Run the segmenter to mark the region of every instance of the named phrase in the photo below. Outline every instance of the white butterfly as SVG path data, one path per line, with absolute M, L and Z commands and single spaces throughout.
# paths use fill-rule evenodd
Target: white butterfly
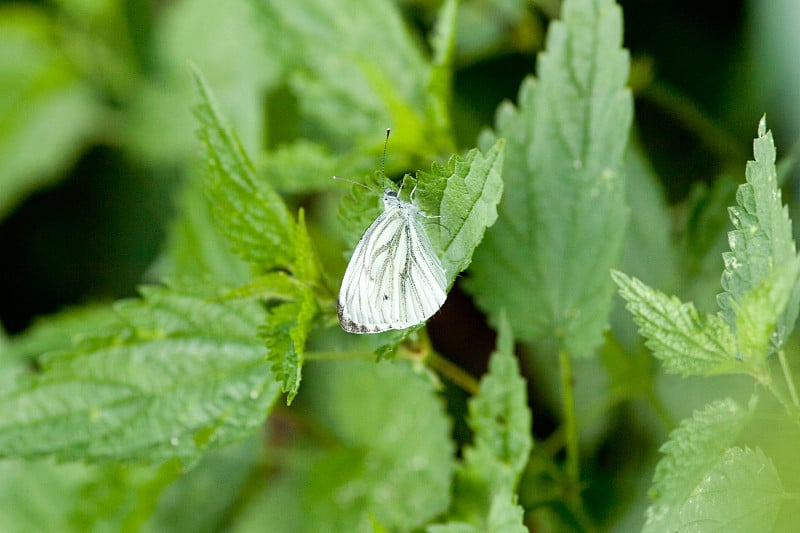
M 440 309 L 446 298 L 447 281 L 444 269 L 421 222 L 424 215 L 413 202 L 413 191 L 409 202 L 402 201 L 396 192 L 384 188 L 383 202 L 385 210 L 366 230 L 356 247 L 345 272 L 338 299 L 338 315 L 342 329 L 352 333 L 375 333 L 395 329 L 404 329 L 424 322 Z

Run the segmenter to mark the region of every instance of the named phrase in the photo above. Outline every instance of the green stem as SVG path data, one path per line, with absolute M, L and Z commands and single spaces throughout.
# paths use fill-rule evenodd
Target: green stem
M 675 88 L 662 82 L 653 82 L 641 91 L 640 97 L 651 102 L 669 113 L 685 126 L 689 130 L 696 133 L 700 141 L 723 158 L 730 160 L 741 160 L 745 156 L 738 144 L 723 128 L 718 125 L 686 95 Z
M 579 485 L 580 478 L 578 430 L 575 409 L 575 405 L 573 385 L 573 377 L 571 359 L 567 351 L 563 349 L 559 351 L 559 361 L 561 380 L 564 415 L 565 440 L 566 444 L 566 473 L 569 480 L 576 489 Z
M 429 366 L 473 396 L 477 395 L 480 388 L 478 380 L 464 370 L 460 367 L 433 351 L 426 356 L 426 362 Z
M 787 385 L 792 402 L 796 408 L 800 408 L 800 401 L 793 381 L 792 376 L 784 350 L 779 350 L 778 356 L 786 383 Z

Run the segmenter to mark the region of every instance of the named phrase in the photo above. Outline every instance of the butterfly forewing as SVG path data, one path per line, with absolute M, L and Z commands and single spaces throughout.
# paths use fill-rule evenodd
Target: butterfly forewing
M 345 273 L 338 300 L 338 311 L 341 326 L 348 332 L 359 333 L 373 333 L 394 329 L 403 329 L 422 323 L 435 313 L 445 303 L 447 282 L 444 270 L 420 221 L 422 215 L 413 204 L 399 200 L 394 192 L 388 191 L 384 195 L 385 210 L 369 227 L 357 245 Z

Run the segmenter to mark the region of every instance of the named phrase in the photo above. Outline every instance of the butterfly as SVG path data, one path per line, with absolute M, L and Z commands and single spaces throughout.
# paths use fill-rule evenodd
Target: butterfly
M 384 188 L 383 198 L 384 210 L 367 229 L 356 246 L 345 272 L 338 297 L 337 308 L 340 325 L 345 331 L 353 333 L 376 333 L 394 329 L 405 329 L 426 321 L 442 307 L 446 298 L 447 281 L 445 271 L 422 224 L 422 219 L 427 216 L 413 202 L 416 185 L 407 202 L 401 199 L 398 192 Z

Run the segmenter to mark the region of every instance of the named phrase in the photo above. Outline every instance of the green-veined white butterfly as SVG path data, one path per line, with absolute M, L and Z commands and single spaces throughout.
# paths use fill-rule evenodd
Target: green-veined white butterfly
M 411 203 L 401 200 L 397 192 L 385 188 L 383 196 L 384 212 L 368 227 L 356 246 L 345 272 L 338 298 L 338 316 L 342 329 L 352 333 L 376 333 L 394 329 L 405 329 L 424 322 L 440 309 L 446 298 L 447 281 L 444 269 L 421 222 L 425 216 L 412 201 L 416 185 L 410 196 Z

